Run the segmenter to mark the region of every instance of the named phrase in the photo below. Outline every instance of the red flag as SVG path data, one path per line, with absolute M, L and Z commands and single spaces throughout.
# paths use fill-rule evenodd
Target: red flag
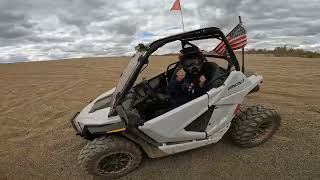
M 176 11 L 181 11 L 180 0 L 176 0 L 173 5 L 171 9 L 171 11 L 178 10 Z

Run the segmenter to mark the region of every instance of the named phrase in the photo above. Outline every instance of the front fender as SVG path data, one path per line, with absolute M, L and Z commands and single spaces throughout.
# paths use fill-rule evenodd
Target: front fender
M 108 115 L 110 111 L 110 107 L 105 107 L 98 109 L 94 109 L 93 106 L 100 100 L 108 96 L 112 95 L 112 94 L 115 90 L 115 88 L 112 89 L 104 93 L 99 96 L 80 111 L 71 121 L 71 123 L 78 134 L 83 135 L 90 133 L 88 134 L 101 134 L 117 129 L 125 128 L 125 122 L 121 120 L 121 118 L 117 115 L 108 117 Z

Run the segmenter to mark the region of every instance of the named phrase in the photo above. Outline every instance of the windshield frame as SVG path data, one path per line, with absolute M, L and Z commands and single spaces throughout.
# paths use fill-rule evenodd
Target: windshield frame
M 131 87 L 135 81 L 140 72 L 140 70 L 146 62 L 145 62 L 143 57 L 147 54 L 145 49 L 140 49 L 136 51 L 136 53 L 132 57 L 124 70 L 121 75 L 115 90 L 113 93 L 110 105 L 110 111 L 109 115 L 113 115 L 115 112 L 115 106 L 121 101 L 124 96 L 124 95 Z

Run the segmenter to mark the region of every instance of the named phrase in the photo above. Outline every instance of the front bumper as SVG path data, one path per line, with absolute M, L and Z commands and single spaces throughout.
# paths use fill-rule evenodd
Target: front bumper
M 72 125 L 72 126 L 76 132 L 76 135 L 81 135 L 81 133 L 79 129 L 78 130 L 77 126 L 74 121 L 77 116 L 78 116 L 80 112 L 78 112 L 74 114 L 70 121 Z

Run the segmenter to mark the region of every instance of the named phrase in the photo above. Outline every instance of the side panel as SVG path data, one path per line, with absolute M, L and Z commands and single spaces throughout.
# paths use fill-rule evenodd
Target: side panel
M 199 132 L 185 131 L 184 128 L 188 125 L 194 120 L 206 111 L 208 110 L 208 95 L 206 94 L 202 96 L 187 103 L 168 112 L 146 122 L 138 128 L 142 131 L 156 141 L 161 143 L 170 142 L 182 141 L 198 139 L 206 139 L 206 132 Z
M 251 87 L 251 82 L 242 72 L 236 71 L 232 71 L 229 76 L 224 83 L 224 85 L 216 89 L 213 89 L 208 92 L 209 98 L 209 106 L 213 105 L 222 104 L 229 104 L 242 103 L 243 100 L 245 96 L 246 95 L 244 90 L 249 87 Z M 225 102 L 225 97 L 226 98 L 230 98 L 230 96 L 234 96 L 235 98 L 228 102 Z M 222 101 L 224 101 L 223 103 L 218 103 Z
M 230 124 L 234 116 L 234 112 L 236 108 L 237 104 L 232 104 L 230 105 L 219 105 L 215 106 L 215 109 L 212 114 L 210 120 L 206 129 L 206 131 L 209 137 L 220 131 L 220 130 L 228 124 Z
M 160 150 L 168 154 L 173 154 L 189 150 L 193 149 L 210 144 L 218 142 L 223 136 L 226 133 L 230 126 L 230 122 L 229 124 L 225 125 L 220 131 L 216 133 L 212 136 L 207 139 L 203 140 L 195 140 L 183 143 L 168 145 L 165 144 L 159 147 Z
M 213 89 L 208 92 L 209 98 L 209 106 L 215 105 L 215 109 L 211 117 L 206 131 L 209 137 L 220 131 L 224 127 L 231 122 L 234 116 L 234 113 L 238 105 L 238 104 L 242 104 L 246 95 L 262 81 L 262 76 L 253 75 L 248 78 L 240 71 L 231 72 L 224 85 L 216 89 Z

